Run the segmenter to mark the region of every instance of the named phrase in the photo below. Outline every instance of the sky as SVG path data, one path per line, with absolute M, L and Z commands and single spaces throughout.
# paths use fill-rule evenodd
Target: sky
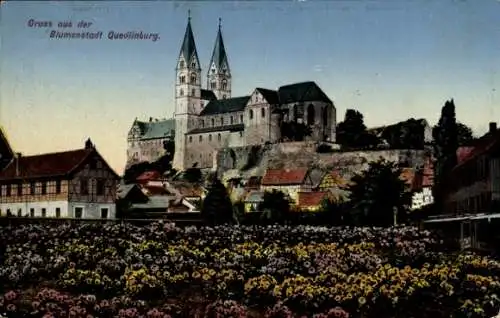
M 122 173 L 126 162 L 126 137 L 134 119 L 169 118 L 173 116 L 175 67 L 187 22 L 189 9 L 199 58 L 205 71 L 209 62 L 218 29 L 218 19 L 222 18 L 222 31 L 232 74 L 233 96 L 249 95 L 256 86 L 272 89 L 295 82 L 315 81 L 336 104 L 338 121 L 342 120 L 346 109 L 353 108 L 363 112 L 367 127 L 394 123 L 409 118 L 426 118 L 432 125 L 438 120 L 441 108 L 447 99 L 454 98 L 458 120 L 470 126 L 477 135 L 484 133 L 490 121 L 500 120 L 498 86 L 500 82 L 500 2 L 495 0 L 469 1 L 394 1 L 264 1 L 242 2 L 220 1 L 149 1 L 137 2 L 117 1 L 83 2 L 1 1 L 0 14 L 0 122 L 15 151 L 28 155 L 82 148 L 86 139 L 91 138 L 98 150 L 118 173 Z M 102 39 L 50 39 L 51 30 L 77 32 L 80 20 L 93 23 L 84 31 L 103 32 Z M 106 37 L 110 31 L 118 32 L 139 31 L 159 34 L 158 40 L 111 40 Z M 72 28 L 58 28 L 58 22 L 72 21 Z M 51 21 L 53 27 L 43 27 L 43 22 Z M 31 19 L 37 22 L 35 27 L 29 23 Z

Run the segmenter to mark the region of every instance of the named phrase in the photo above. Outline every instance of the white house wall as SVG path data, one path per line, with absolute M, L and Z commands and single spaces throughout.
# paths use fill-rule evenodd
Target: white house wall
M 101 209 L 108 208 L 108 219 L 114 219 L 116 216 L 116 208 L 115 204 L 103 203 L 98 203 L 76 202 L 69 202 L 68 207 L 69 217 L 74 218 L 75 216 L 75 208 L 79 207 L 83 208 L 82 219 L 101 219 Z
M 19 211 L 21 211 L 21 216 L 30 215 L 31 209 L 34 209 L 34 217 L 42 217 L 42 209 L 46 209 L 46 217 L 56 217 L 56 209 L 59 208 L 60 210 L 60 217 L 63 218 L 70 217 L 68 214 L 68 201 L 42 201 L 40 202 L 27 202 L 5 203 L 0 204 L 1 215 L 3 216 L 7 215 L 7 211 L 10 210 L 10 213 L 14 216 L 18 216 Z

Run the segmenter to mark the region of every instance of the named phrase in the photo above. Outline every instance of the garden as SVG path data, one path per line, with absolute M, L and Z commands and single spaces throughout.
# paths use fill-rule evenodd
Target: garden
M 493 317 L 500 309 L 500 262 L 492 258 L 453 251 L 436 234 L 410 227 L 372 228 L 364 227 L 272 226 L 226 226 L 178 228 L 169 223 L 160 222 L 140 227 L 127 224 L 101 224 L 27 225 L 0 228 L 0 316 L 13 317 L 287 317 L 361 317 L 365 318 L 415 317 Z

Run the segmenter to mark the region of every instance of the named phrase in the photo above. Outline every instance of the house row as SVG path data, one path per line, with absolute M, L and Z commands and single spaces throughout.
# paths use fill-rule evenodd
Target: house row
M 117 185 L 120 178 L 113 170 L 97 150 L 89 138 L 83 148 L 73 150 L 29 156 L 23 156 L 19 153 L 14 153 L 6 138 L 4 131 L 0 129 L 0 187 L 0 216 L 72 218 L 115 218 L 116 210 L 115 202 Z

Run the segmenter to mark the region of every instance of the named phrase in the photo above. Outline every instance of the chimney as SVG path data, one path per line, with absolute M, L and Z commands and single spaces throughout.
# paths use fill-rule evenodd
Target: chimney
M 16 161 L 15 159 L 16 167 L 16 176 L 19 176 L 20 172 L 19 162 L 22 156 L 22 154 L 20 153 L 16 153 Z
M 489 133 L 495 133 L 497 130 L 497 123 L 495 122 L 490 122 L 489 125 Z

